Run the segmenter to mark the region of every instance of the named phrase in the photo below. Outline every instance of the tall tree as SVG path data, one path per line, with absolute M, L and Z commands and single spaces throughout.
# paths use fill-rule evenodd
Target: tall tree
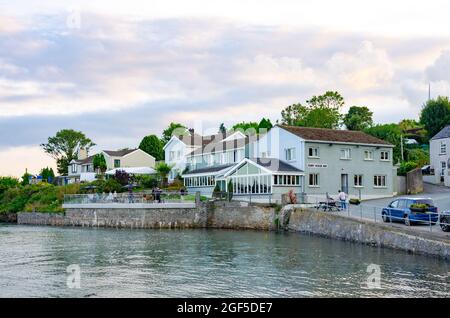
M 87 150 L 88 152 L 91 147 L 95 145 L 90 139 L 86 137 L 84 133 L 70 129 L 65 129 L 57 132 L 55 136 L 48 138 L 48 142 L 40 145 L 44 151 L 56 160 L 57 164 L 58 173 L 63 174 L 68 174 L 68 166 L 71 160 L 76 159 L 78 150 L 82 148 Z
M 365 130 L 366 133 L 373 136 L 388 142 L 394 145 L 395 147 L 393 151 L 394 162 L 398 162 L 401 161 L 401 152 L 402 132 L 400 128 L 397 124 L 379 124 L 371 127 Z
M 269 131 L 273 126 L 273 125 L 270 120 L 271 119 L 262 118 L 258 125 L 258 133 L 263 130 L 265 130 L 265 132 Z
M 139 150 L 140 149 L 147 153 L 155 158 L 155 160 L 159 161 L 164 159 L 163 145 L 161 140 L 155 135 L 150 135 L 143 138 L 139 146 Z
M 282 120 L 282 124 L 299 126 L 338 129 L 342 117 L 340 111 L 344 104 L 344 99 L 338 92 L 328 91 L 322 95 L 314 96 L 310 99 L 306 101 L 306 105 L 299 104 L 294 104 L 287 107 L 281 112 Z
M 180 135 L 188 134 L 187 127 L 179 123 L 177 123 L 171 122 L 169 126 L 163 131 L 162 136 L 162 140 L 164 146 L 170 139 L 171 139 L 174 134 L 179 136 Z
M 426 102 L 423 106 L 420 116 L 420 121 L 428 132 L 428 135 L 430 138 L 434 136 L 442 129 L 446 126 L 450 124 L 450 102 L 448 97 L 438 96 L 437 99 L 432 99 Z
M 102 152 L 98 154 L 96 154 L 93 158 L 93 163 L 94 169 L 99 170 L 103 173 L 107 170 L 107 165 L 106 160 Z
M 238 131 L 238 130 L 244 133 L 245 134 L 253 134 L 258 133 L 258 123 L 256 122 L 243 122 L 245 121 L 233 125 L 232 130 L 234 131 Z
M 348 130 L 358 130 L 360 131 L 368 128 L 373 125 L 373 118 L 372 120 L 373 113 L 368 107 L 362 106 L 350 106 L 348 113 L 344 116 L 343 121 Z
M 43 168 L 40 172 L 40 174 L 43 180 L 50 182 L 55 176 L 54 172 L 52 168 L 46 167 L 47 168 Z
M 227 130 L 224 124 L 225 123 L 221 123 L 219 129 L 219 133 L 225 134 Z

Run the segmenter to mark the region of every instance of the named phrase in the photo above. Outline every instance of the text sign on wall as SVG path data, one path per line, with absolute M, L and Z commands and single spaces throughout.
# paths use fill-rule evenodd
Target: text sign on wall
M 308 168 L 327 168 L 328 166 L 328 164 L 317 164 L 309 163 L 307 164 Z

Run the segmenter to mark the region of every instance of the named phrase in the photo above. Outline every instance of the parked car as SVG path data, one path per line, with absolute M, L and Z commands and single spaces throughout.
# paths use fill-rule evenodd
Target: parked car
M 441 213 L 440 218 L 440 225 L 441 229 L 445 232 L 450 232 L 450 211 L 445 211 Z
M 382 218 L 384 222 L 403 222 L 407 225 L 412 225 L 416 223 L 423 223 L 427 224 L 431 221 L 432 224 L 436 224 L 438 220 L 438 210 L 435 206 L 433 200 L 429 198 L 398 198 L 390 203 L 387 207 L 382 209 Z

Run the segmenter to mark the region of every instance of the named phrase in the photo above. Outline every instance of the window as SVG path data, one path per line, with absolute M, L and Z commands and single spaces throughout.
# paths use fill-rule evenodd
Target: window
M 397 200 L 395 201 L 394 201 L 388 206 L 392 208 L 397 208 L 398 206 L 399 201 Z
M 114 162 L 114 168 L 119 168 L 121 164 L 120 160 L 119 159 L 115 159 Z
M 312 173 L 314 174 L 309 174 L 309 186 L 312 187 L 318 187 L 319 185 L 319 174 L 317 173 Z
M 387 161 L 391 160 L 389 158 L 389 151 L 381 151 L 381 154 L 380 159 L 383 161 Z
M 442 141 L 441 140 L 440 147 L 440 154 L 446 154 L 446 143 Z
M 375 175 L 374 178 L 374 187 L 386 187 L 386 176 L 382 175 Z
M 363 175 L 354 175 L 354 186 L 357 187 L 362 187 L 363 185 Z
M 274 175 L 274 180 L 273 184 L 276 185 L 300 185 L 300 176 L 290 175 Z
M 373 151 L 369 150 L 365 150 L 364 153 L 364 160 L 373 160 Z
M 178 161 L 181 157 L 181 150 L 178 150 L 177 153 L 177 159 Z
M 72 173 L 77 173 L 77 165 L 76 164 L 72 164 Z
M 345 149 L 341 149 L 341 155 L 340 159 L 348 160 L 351 159 L 351 149 L 349 148 L 343 148 Z
M 268 156 L 267 152 L 262 152 L 261 155 L 262 158 L 268 158 Z
M 447 162 L 443 161 L 441 163 L 441 172 L 440 176 L 444 176 L 445 175 L 446 163 Z
M 308 156 L 314 158 L 319 158 L 319 148 L 315 147 L 310 147 L 308 150 Z
M 286 160 L 288 161 L 292 161 L 296 159 L 295 156 L 295 148 L 289 148 L 285 150 L 286 156 Z
M 231 181 L 233 185 L 233 194 L 264 194 L 271 193 L 271 182 L 270 175 L 254 175 L 250 176 L 232 176 Z

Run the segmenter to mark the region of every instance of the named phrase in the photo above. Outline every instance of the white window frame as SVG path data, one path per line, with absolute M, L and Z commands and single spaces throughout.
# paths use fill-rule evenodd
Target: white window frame
M 443 141 L 441 141 L 440 144 L 440 155 L 445 155 L 446 153 L 446 143 Z
M 77 173 L 78 171 L 78 169 L 76 168 L 78 168 L 77 165 L 78 164 L 72 164 L 72 173 Z
M 385 150 L 384 150 L 380 152 L 380 161 L 390 161 L 390 152 Z M 385 154 L 385 156 L 382 155 Z
M 295 161 L 296 159 L 296 148 L 294 147 L 290 148 L 286 148 L 285 150 L 285 153 L 286 161 Z
M 308 186 L 313 188 L 317 188 L 320 187 L 320 174 L 318 173 L 310 173 L 308 176 Z M 311 179 L 312 176 L 312 180 Z M 312 183 L 310 182 L 312 181 Z
M 343 160 L 351 160 L 351 148 L 341 148 L 340 153 L 340 159 Z
M 386 183 L 387 179 L 386 175 L 374 175 L 374 188 L 385 188 L 387 187 Z
M 373 154 L 374 154 L 373 150 L 364 150 L 364 160 L 367 161 L 373 161 L 374 159 Z
M 445 176 L 445 172 L 447 165 L 445 161 L 441 161 L 441 171 L 440 176 L 442 176 L 440 177 Z
M 363 174 L 355 174 L 354 177 L 354 187 L 360 188 L 363 187 L 363 183 L 364 179 Z
M 308 157 L 311 158 L 320 158 L 320 156 L 319 147 L 309 147 L 308 150 Z

